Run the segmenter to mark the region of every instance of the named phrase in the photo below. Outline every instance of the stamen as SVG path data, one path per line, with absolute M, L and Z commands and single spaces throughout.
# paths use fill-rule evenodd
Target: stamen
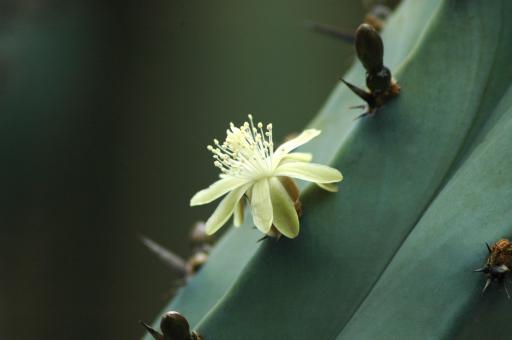
M 272 171 L 272 158 L 273 152 L 272 129 L 272 124 L 268 124 L 265 132 L 263 129 L 263 123 L 259 121 L 255 127 L 252 115 L 248 114 L 249 122 L 244 122 L 239 128 L 230 122 L 230 128 L 226 130 L 226 139 L 222 144 L 216 139 L 213 140 L 215 147 L 210 144 L 207 148 L 213 155 L 214 161 L 214 165 L 220 169 L 225 175 L 247 178 L 257 178 L 270 175 Z

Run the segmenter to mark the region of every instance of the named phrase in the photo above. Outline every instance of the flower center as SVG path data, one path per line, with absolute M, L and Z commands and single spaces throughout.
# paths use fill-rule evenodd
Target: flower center
M 259 178 L 271 176 L 273 167 L 272 166 L 273 145 L 272 134 L 272 124 L 268 124 L 264 132 L 263 125 L 260 121 L 255 127 L 253 120 L 253 116 L 248 114 L 249 122 L 245 122 L 240 128 L 235 127 L 233 123 L 230 123 L 230 129 L 226 130 L 227 135 L 225 140 L 222 144 L 216 139 L 214 139 L 214 146 L 208 145 L 207 149 L 213 153 L 214 165 L 220 169 L 223 174 L 231 176 L 254 180 Z

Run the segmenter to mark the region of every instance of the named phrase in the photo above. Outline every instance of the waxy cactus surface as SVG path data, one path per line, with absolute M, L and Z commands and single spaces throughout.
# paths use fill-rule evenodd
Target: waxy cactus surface
M 360 100 L 342 84 L 338 85 L 309 127 L 322 130 L 322 135 L 300 150 L 314 153 L 315 160 L 343 170 L 345 179 L 337 195 L 329 195 L 313 186 L 306 187 L 301 198 L 304 208 L 299 238 L 256 243 L 259 234 L 251 228 L 249 217 L 244 228 L 230 230 L 217 245 L 204 269 L 183 288 L 167 309 L 179 310 L 206 339 L 381 339 L 508 338 L 511 331 L 510 302 L 503 291 L 494 286 L 482 295 L 483 277 L 471 271 L 483 264 L 487 255 L 485 243 L 512 236 L 512 22 L 512 1 L 438 1 L 404 1 L 390 17 L 382 33 L 384 44 L 384 61 L 403 88 L 401 94 L 381 108 L 376 115 L 353 121 L 357 113 L 348 107 L 360 104 Z M 354 67 L 343 78 L 363 88 L 365 78 L 363 66 L 356 60 Z

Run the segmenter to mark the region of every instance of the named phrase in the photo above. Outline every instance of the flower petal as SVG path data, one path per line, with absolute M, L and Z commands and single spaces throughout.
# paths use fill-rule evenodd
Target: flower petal
M 304 180 L 317 183 L 332 183 L 341 181 L 343 178 L 342 174 L 336 169 L 331 167 L 319 164 L 314 163 L 294 162 L 290 162 L 281 165 L 277 167 L 275 174 L 277 176 L 287 176 Z
M 318 186 L 324 190 L 331 192 L 338 192 L 338 188 L 337 184 L 333 183 L 316 183 L 317 185 Z
M 263 179 L 255 183 L 252 189 L 252 193 L 250 201 L 254 224 L 261 231 L 266 234 L 270 229 L 272 225 L 273 214 L 271 201 L 269 189 L 269 183 L 267 179 Z
M 190 206 L 194 206 L 201 205 L 209 203 L 222 196 L 228 192 L 247 183 L 247 180 L 234 177 L 225 177 L 215 182 L 207 188 L 200 191 L 195 194 L 192 198 L 190 202 Z
M 319 135 L 322 132 L 319 130 L 313 129 L 304 130 L 300 135 L 295 138 L 284 143 L 276 149 L 273 156 L 273 160 L 274 164 L 279 164 L 282 158 L 291 151 L 300 146 L 308 142 L 312 139 Z
M 238 202 L 234 210 L 234 226 L 237 227 L 238 227 L 243 224 L 244 220 L 244 215 L 245 199 L 243 198 L 241 198 Z
M 307 153 L 295 152 L 294 153 L 290 153 L 283 156 L 282 161 L 282 162 L 287 161 L 292 161 L 309 162 L 311 161 L 313 157 L 311 153 Z
M 224 225 L 229 218 L 233 213 L 235 207 L 244 194 L 247 189 L 248 189 L 249 185 L 244 185 L 230 192 L 220 203 L 214 212 L 207 221 L 205 229 L 206 233 L 210 235 L 214 233 Z
M 279 180 L 275 178 L 270 178 L 270 190 L 273 212 L 273 224 L 279 232 L 289 238 L 295 238 L 299 232 L 299 220 L 295 209 L 294 204 Z

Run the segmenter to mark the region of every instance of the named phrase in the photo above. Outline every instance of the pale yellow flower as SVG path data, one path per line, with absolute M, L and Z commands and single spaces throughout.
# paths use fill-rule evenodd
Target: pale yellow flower
M 214 165 L 221 170 L 220 179 L 207 188 L 196 193 L 189 202 L 191 206 L 207 204 L 222 196 L 226 195 L 206 223 L 206 233 L 212 234 L 222 227 L 234 213 L 234 226 L 243 224 L 243 214 L 245 199 L 251 208 L 254 225 L 263 233 L 274 236 L 280 234 L 293 239 L 299 232 L 299 219 L 298 212 L 300 204 L 298 200 L 299 192 L 292 178 L 313 182 L 324 189 L 333 192 L 337 191 L 336 183 L 342 180 L 342 174 L 336 169 L 323 165 L 311 163 L 312 155 L 308 153 L 290 152 L 296 148 L 308 142 L 320 134 L 320 130 L 312 129 L 306 130 L 296 137 L 286 142 L 274 150 L 272 135 L 272 124 L 267 124 L 265 132 L 261 122 L 255 126 L 251 114 L 248 121 L 238 128 L 231 123 L 225 140 L 222 144 L 215 138 L 214 145 L 207 148 L 213 153 Z

